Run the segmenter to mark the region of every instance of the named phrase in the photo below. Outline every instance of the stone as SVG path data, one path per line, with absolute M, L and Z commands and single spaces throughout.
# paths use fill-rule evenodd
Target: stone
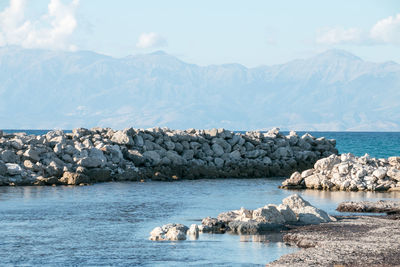
M 22 168 L 17 164 L 11 163 L 7 163 L 5 164 L 7 168 L 7 173 L 10 175 L 18 175 L 22 173 Z
M 161 159 L 159 154 L 157 152 L 153 151 L 147 151 L 143 153 L 143 157 L 144 157 L 146 161 L 150 162 L 151 165 L 154 166 L 159 164 Z
M 32 149 L 28 149 L 24 152 L 23 156 L 24 156 L 34 161 L 35 162 L 41 161 L 40 160 L 39 152 Z
M 186 233 L 181 230 L 180 230 L 175 227 L 171 227 L 165 235 L 165 239 L 167 240 L 174 241 L 186 240 Z
M 182 157 L 174 151 L 167 151 L 166 153 L 166 157 L 170 160 L 173 165 L 183 165 L 184 162 Z
M 63 183 L 65 183 L 69 185 L 77 185 L 83 183 L 89 183 L 90 181 L 88 177 L 88 176 L 85 175 L 80 173 L 66 172 L 64 172 L 63 177 L 62 177 L 58 180 Z
M 223 155 L 224 154 L 224 150 L 223 149 L 220 145 L 215 143 L 215 145 L 214 143 L 211 147 L 213 152 L 214 152 L 215 156 L 219 157 Z
M 192 224 L 189 228 L 188 232 L 187 230 L 187 235 L 197 238 L 199 235 L 199 229 L 197 224 Z
M 221 158 L 215 158 L 214 161 L 216 167 L 221 168 L 222 168 L 224 164 L 224 160 Z
M 0 156 L 1 160 L 5 162 L 6 163 L 17 163 L 19 160 L 19 158 L 17 154 L 16 154 L 11 150 L 6 150 L 2 152 Z
M 389 169 L 387 173 L 387 177 L 388 176 L 392 179 L 397 180 L 395 181 L 400 181 L 400 170 L 393 167 L 389 168 Z
M 134 136 L 133 141 L 134 139 L 134 144 L 138 146 L 139 147 L 143 147 L 144 145 L 144 140 L 142 136 L 137 134 L 137 135 Z
M 285 180 L 282 184 L 283 187 L 290 187 L 301 186 L 302 182 L 303 184 L 303 179 L 301 174 L 298 172 L 294 172 L 290 177 L 289 179 Z
M 185 150 L 182 155 L 183 159 L 187 161 L 193 159 L 195 152 L 194 154 L 194 150 L 188 149 L 190 150 Z
M 304 177 L 305 186 L 310 189 L 320 189 L 321 187 L 321 183 L 324 179 L 324 178 L 321 174 L 317 173 L 314 174 L 309 176 L 305 178 Z
M 282 204 L 287 206 L 295 213 L 297 218 L 298 218 L 298 222 L 305 224 L 317 224 L 326 222 L 337 221 L 334 217 L 329 216 L 326 212 L 317 208 L 313 206 L 302 198 L 297 194 L 295 194 L 283 199 Z
M 291 210 L 289 206 L 283 204 L 279 204 L 281 205 L 277 206 L 277 210 L 281 213 L 286 223 L 291 223 L 297 222 L 297 217 L 295 213 Z
M 136 150 L 128 150 L 126 154 L 126 157 L 132 161 L 136 166 L 140 166 L 145 163 L 146 160 L 140 151 Z
M 252 219 L 258 222 L 266 223 L 279 224 L 284 224 L 285 220 L 283 216 L 274 205 L 268 205 L 264 207 L 254 210 L 252 215 Z
M 133 141 L 132 137 L 127 134 L 126 131 L 118 131 L 114 133 L 111 139 L 111 141 L 117 144 L 124 145 L 133 145 L 134 142 Z
M 22 140 L 17 138 L 11 141 L 11 145 L 13 148 L 17 150 L 21 150 L 23 148 L 24 144 Z
M 387 170 L 383 168 L 379 168 L 375 170 L 372 174 L 374 176 L 378 179 L 382 179 L 386 176 Z
M 231 159 L 233 161 L 238 161 L 242 159 L 240 151 L 236 150 L 235 150 L 229 153 L 230 160 Z
M 84 167 L 89 168 L 94 168 L 102 166 L 103 162 L 101 159 L 93 157 L 84 157 L 78 161 L 78 164 Z

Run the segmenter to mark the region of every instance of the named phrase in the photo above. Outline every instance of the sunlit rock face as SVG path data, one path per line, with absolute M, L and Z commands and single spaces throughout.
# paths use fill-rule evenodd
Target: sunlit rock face
M 119 130 L 98 127 L 93 129 L 78 128 L 69 133 L 61 131 L 51 131 L 44 135 L 27 135 L 23 133 L 5 134 L 0 138 L 0 185 L 45 185 L 62 184 L 75 185 L 109 181 L 135 181 L 148 179 L 165 181 L 183 179 L 248 177 L 255 178 L 288 175 L 295 170 L 302 170 L 310 167 L 320 158 L 336 154 L 335 141 L 322 138 L 315 138 L 307 134 L 300 137 L 293 131 L 288 136 L 282 135 L 276 127 L 268 132 L 249 132 L 242 134 L 223 129 L 200 130 L 190 129 L 184 131 L 165 128 L 138 129 L 130 128 Z

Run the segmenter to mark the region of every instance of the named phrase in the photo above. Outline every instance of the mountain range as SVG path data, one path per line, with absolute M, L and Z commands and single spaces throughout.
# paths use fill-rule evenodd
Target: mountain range
M 238 64 L 232 64 L 201 66 L 187 63 L 162 51 L 146 54 L 116 58 L 87 51 L 71 52 L 23 49 L 18 47 L 0 47 L 0 129 L 46 129 L 102 126 L 120 129 L 128 127 L 143 128 L 158 126 L 165 126 L 176 129 L 197 128 L 225 128 L 233 130 L 247 130 L 266 129 L 277 126 L 284 130 L 355 131 L 400 131 L 400 65 L 394 62 L 375 63 L 367 62 L 352 54 L 342 50 L 330 50 L 306 59 L 294 60 L 284 64 L 251 68 Z

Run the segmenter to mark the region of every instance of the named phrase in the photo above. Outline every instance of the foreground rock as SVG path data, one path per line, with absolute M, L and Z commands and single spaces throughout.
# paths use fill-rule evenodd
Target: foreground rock
M 363 191 L 393 191 L 400 190 L 400 157 L 390 157 L 387 159 L 378 159 L 369 157 L 367 154 L 362 157 L 356 157 L 349 153 L 338 156 L 334 155 L 319 160 L 315 163 L 314 168 L 306 170 L 301 173 L 297 172 L 293 173 L 290 178 L 284 181 L 281 187 L 289 189 L 296 188 L 303 188 L 325 190 Z
M 8 134 L 1 132 L 0 139 L 0 185 L 25 185 L 82 184 L 110 181 L 133 181 L 145 179 L 166 180 L 226 177 L 264 177 L 288 175 L 294 171 L 309 168 L 320 158 L 336 154 L 335 141 L 322 138 L 315 138 L 307 134 L 300 137 L 294 131 L 285 137 L 276 128 L 266 133 L 257 132 L 237 133 L 222 129 L 201 130 L 189 129 L 184 131 L 165 128 L 137 129 L 130 128 L 118 131 L 107 128 L 94 128 L 90 129 L 78 128 L 67 134 L 61 131 L 51 131 L 44 135 L 27 135 L 23 133 Z
M 400 262 L 400 220 L 392 220 L 385 217 L 352 216 L 350 217 L 342 217 L 336 222 L 332 222 L 325 224 L 295 227 L 287 232 L 283 238 L 286 243 L 297 246 L 301 248 L 306 248 L 294 253 L 282 256 L 281 258 L 267 265 L 268 266 L 397 266 Z
M 341 202 L 337 208 L 338 211 L 343 212 L 358 212 L 377 213 L 400 214 L 400 202 L 396 201 L 380 200 L 381 201 L 373 202 L 368 201 L 354 202 L 353 201 L 347 202 Z
M 154 228 L 150 235 L 149 239 L 154 241 L 173 240 L 186 240 L 186 234 L 197 237 L 199 232 L 206 233 L 223 233 L 227 232 L 239 234 L 258 234 L 266 231 L 279 230 L 286 228 L 289 225 L 302 225 L 317 224 L 336 221 L 334 217 L 329 216 L 326 212 L 315 207 L 296 194 L 283 199 L 282 204 L 278 205 L 270 204 L 254 210 L 248 210 L 244 208 L 237 210 L 230 211 L 219 214 L 217 218 L 208 217 L 203 219 L 200 227 L 194 224 L 189 228 L 183 225 L 173 224 L 168 224 L 161 227 Z

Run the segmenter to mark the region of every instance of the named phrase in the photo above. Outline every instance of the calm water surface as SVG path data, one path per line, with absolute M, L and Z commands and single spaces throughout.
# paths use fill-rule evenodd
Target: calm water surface
M 361 200 L 396 199 L 400 198 L 400 193 L 327 192 L 319 191 L 293 191 L 281 190 L 277 188 L 283 179 L 222 179 L 216 180 L 182 181 L 170 183 L 155 182 L 137 183 L 107 183 L 81 187 L 0 187 L 0 265 L 37 266 L 64 266 L 68 265 L 103 266 L 125 266 L 129 265 L 154 266 L 178 266 L 204 265 L 223 266 L 262 265 L 296 249 L 285 246 L 277 233 L 263 236 L 249 236 L 201 234 L 198 241 L 170 242 L 152 242 L 147 240 L 149 233 L 154 227 L 171 222 L 176 222 L 186 224 L 199 223 L 202 218 L 209 216 L 215 216 L 221 212 L 244 207 L 252 209 L 271 203 L 280 203 L 283 198 L 295 192 L 300 194 L 308 201 L 332 214 L 338 214 L 335 210 L 339 202 L 350 200 Z M 384 157 L 400 155 L 400 133 L 359 133 L 337 132 L 311 132 L 315 137 L 323 136 L 336 139 L 339 153 L 351 152 L 358 156 L 368 153 L 374 157 Z
M 217 180 L 182 181 L 169 183 L 156 182 L 136 183 L 106 183 L 83 187 L 0 187 L 0 260 L 3 265 L 39 265 L 43 266 L 88 265 L 94 266 L 107 265 L 121 266 L 132 265 L 164 266 L 213 264 L 223 266 L 262 265 L 294 250 L 280 242 L 280 237 L 275 234 L 260 237 L 213 234 L 202 234 L 198 241 L 172 242 L 152 242 L 147 240 L 149 233 L 154 227 L 170 222 L 178 222 L 187 225 L 200 222 L 203 217 L 214 216 L 223 211 L 244 207 L 249 208 L 256 208 L 269 203 L 280 203 L 283 198 L 293 193 L 293 191 L 279 190 L 280 179 L 223 179 Z M 317 206 L 335 214 L 334 210 L 339 202 L 346 200 L 365 199 L 398 198 L 400 194 L 299 191 L 300 194 Z

